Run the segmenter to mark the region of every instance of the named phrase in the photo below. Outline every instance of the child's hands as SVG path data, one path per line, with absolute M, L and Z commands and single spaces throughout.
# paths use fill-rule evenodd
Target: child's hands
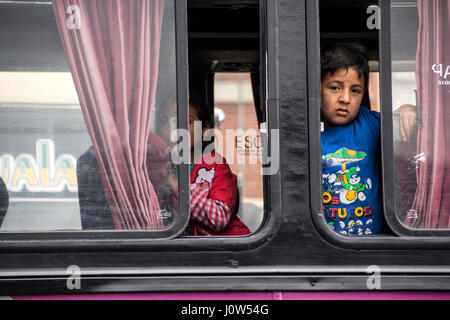
M 206 194 L 208 194 L 211 188 L 211 184 L 208 181 L 204 181 L 200 183 L 193 184 L 190 189 L 191 193 L 191 195 L 199 193 Z

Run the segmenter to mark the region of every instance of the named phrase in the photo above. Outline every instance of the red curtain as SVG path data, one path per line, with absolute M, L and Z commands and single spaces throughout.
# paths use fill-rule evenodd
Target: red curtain
M 159 54 L 164 4 L 164 0 L 52 0 L 53 8 L 61 38 L 69 63 L 87 127 L 93 143 L 98 162 L 107 200 L 111 210 L 116 228 L 120 230 L 157 230 L 163 227 L 158 200 L 150 180 L 146 160 L 152 112 L 154 105 L 158 74 Z
M 413 205 L 413 214 L 406 218 L 406 225 L 416 228 L 437 229 L 446 229 L 450 227 L 450 86 L 445 85 L 445 80 L 450 80 L 447 68 L 450 64 L 450 0 L 418 0 L 419 22 L 418 47 L 416 59 L 416 75 L 418 87 L 418 105 L 420 112 L 419 116 L 418 149 L 417 189 Z

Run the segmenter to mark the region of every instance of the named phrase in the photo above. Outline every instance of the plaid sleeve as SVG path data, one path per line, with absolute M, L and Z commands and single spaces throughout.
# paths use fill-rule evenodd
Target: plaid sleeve
M 210 184 L 207 182 L 195 187 L 195 188 L 190 191 L 191 198 L 190 202 L 191 214 L 191 219 L 217 232 L 219 232 L 226 228 L 231 218 L 232 213 L 229 207 L 224 202 L 207 198 L 210 190 Z

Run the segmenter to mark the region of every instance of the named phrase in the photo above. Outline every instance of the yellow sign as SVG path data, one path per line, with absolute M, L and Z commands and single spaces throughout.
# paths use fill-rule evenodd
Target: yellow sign
M 36 158 L 28 154 L 21 154 L 15 158 L 8 154 L 0 156 L 0 173 L 10 192 L 19 192 L 28 190 L 30 192 L 62 192 L 66 187 L 69 192 L 77 192 L 76 163 L 76 158 L 68 154 L 64 154 L 60 156 L 55 160 L 55 145 L 53 141 L 48 139 L 41 139 L 36 142 Z

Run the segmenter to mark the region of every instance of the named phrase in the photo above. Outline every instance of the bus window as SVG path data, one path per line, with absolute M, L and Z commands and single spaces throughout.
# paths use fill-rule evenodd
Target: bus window
M 368 236 L 385 234 L 385 228 L 381 188 L 381 122 L 379 96 L 378 51 L 378 32 L 368 28 L 365 18 L 370 2 L 347 3 L 328 1 L 320 1 L 321 75 L 321 111 L 322 131 L 321 135 L 322 167 L 323 215 L 330 229 L 341 236 Z
M 394 1 L 391 6 L 392 97 L 394 140 L 394 153 L 399 187 L 395 190 L 398 194 L 397 217 L 402 224 L 411 230 L 448 230 L 450 226 L 449 210 L 450 206 L 447 195 L 450 189 L 450 180 L 447 174 L 449 170 L 448 156 L 450 147 L 447 124 L 449 119 L 450 97 L 450 54 L 448 48 L 448 30 L 450 22 L 449 10 L 450 1 L 430 1 L 416 0 L 414 1 Z
M 99 1 L 100 5 L 109 6 L 108 16 L 92 2 L 82 0 L 71 6 L 68 1 L 56 0 L 52 2 L 35 1 L 31 2 L 0 1 L 0 88 L 1 128 L 0 137 L 0 175 L 7 189 L 0 188 L 0 210 L 5 207 L 3 199 L 7 196 L 10 201 L 0 231 L 7 232 L 71 230 L 134 230 L 157 231 L 167 229 L 188 216 L 179 214 L 180 205 L 174 194 L 178 181 L 168 181 L 169 172 L 178 177 L 178 168 L 169 156 L 174 142 L 171 132 L 178 128 L 175 0 L 129 1 L 123 7 L 111 1 Z M 110 25 L 109 21 L 121 18 L 123 23 Z
M 398 243 L 392 237 L 427 237 L 448 236 L 448 206 L 445 195 L 449 186 L 447 176 L 446 108 L 448 104 L 450 68 L 444 33 L 449 24 L 448 9 L 449 1 L 384 1 L 376 5 L 368 1 L 339 3 L 323 0 L 318 3 L 308 2 L 307 11 L 320 13 L 320 21 L 308 20 L 312 32 L 308 36 L 308 42 L 313 43 L 308 55 L 310 63 L 308 73 L 313 83 L 321 84 L 321 78 L 317 76 L 320 63 L 320 50 L 334 44 L 357 43 L 364 46 L 368 50 L 369 70 L 369 86 L 362 103 L 369 111 L 381 111 L 381 120 L 378 165 L 379 174 L 380 202 L 383 219 L 383 230 L 374 237 L 363 237 L 350 245 L 357 247 Z M 327 239 L 336 243 L 349 245 L 348 240 L 337 237 L 335 233 L 346 236 L 351 231 L 359 230 L 362 222 L 353 220 L 348 224 L 342 221 L 351 216 L 373 216 L 373 210 L 349 208 L 345 210 L 332 207 L 352 200 L 340 195 L 352 191 L 351 197 L 358 195 L 349 178 L 359 183 L 359 190 L 370 190 L 374 185 L 361 176 L 362 168 L 358 165 L 354 168 L 344 156 L 358 155 L 358 150 L 348 150 L 342 149 L 322 155 L 323 168 L 312 166 L 311 173 L 322 170 L 322 181 L 313 182 L 323 187 L 323 192 L 313 202 L 318 204 L 314 211 L 321 210 L 322 214 L 312 217 L 318 228 Z M 320 139 L 320 130 L 327 132 L 326 125 L 319 126 L 320 113 L 321 99 L 321 87 L 312 85 L 309 91 L 316 109 L 312 110 L 311 118 L 313 129 L 312 139 Z M 337 155 L 345 161 L 338 173 L 330 173 L 328 166 L 336 164 Z M 337 217 L 336 221 L 330 221 L 329 217 Z M 312 155 L 311 162 L 317 159 Z M 411 240 L 416 246 L 420 243 Z
M 222 177 L 213 177 L 212 188 L 220 189 L 224 195 L 230 193 L 235 195 L 224 204 L 231 208 L 231 214 L 225 214 L 231 220 L 224 230 L 214 230 L 213 226 L 208 226 L 210 221 L 200 221 L 196 214 L 195 208 L 191 203 L 191 220 L 187 229 L 188 235 L 201 236 L 207 235 L 220 236 L 242 236 L 258 231 L 264 216 L 263 183 L 261 159 L 263 149 L 260 137 L 260 125 L 264 118 L 256 114 L 264 113 L 254 102 L 261 100 L 261 91 L 257 81 L 260 77 L 260 12 L 257 1 L 243 5 L 225 4 L 218 6 L 208 2 L 189 2 L 188 22 L 189 28 L 189 87 L 191 99 L 195 101 L 201 100 L 204 108 L 210 109 L 210 113 L 214 115 L 214 147 L 207 146 L 203 151 L 203 155 L 214 153 L 225 159 L 229 180 L 227 185 L 219 188 L 214 186 L 215 181 L 222 181 Z M 191 201 L 196 199 L 197 166 L 193 166 L 191 176 Z M 218 194 L 210 195 L 206 201 L 217 200 Z M 205 211 L 208 218 L 212 216 Z M 198 108 L 194 108 L 198 116 Z M 206 171 L 211 172 L 209 166 Z M 207 141 L 210 137 L 206 136 Z

